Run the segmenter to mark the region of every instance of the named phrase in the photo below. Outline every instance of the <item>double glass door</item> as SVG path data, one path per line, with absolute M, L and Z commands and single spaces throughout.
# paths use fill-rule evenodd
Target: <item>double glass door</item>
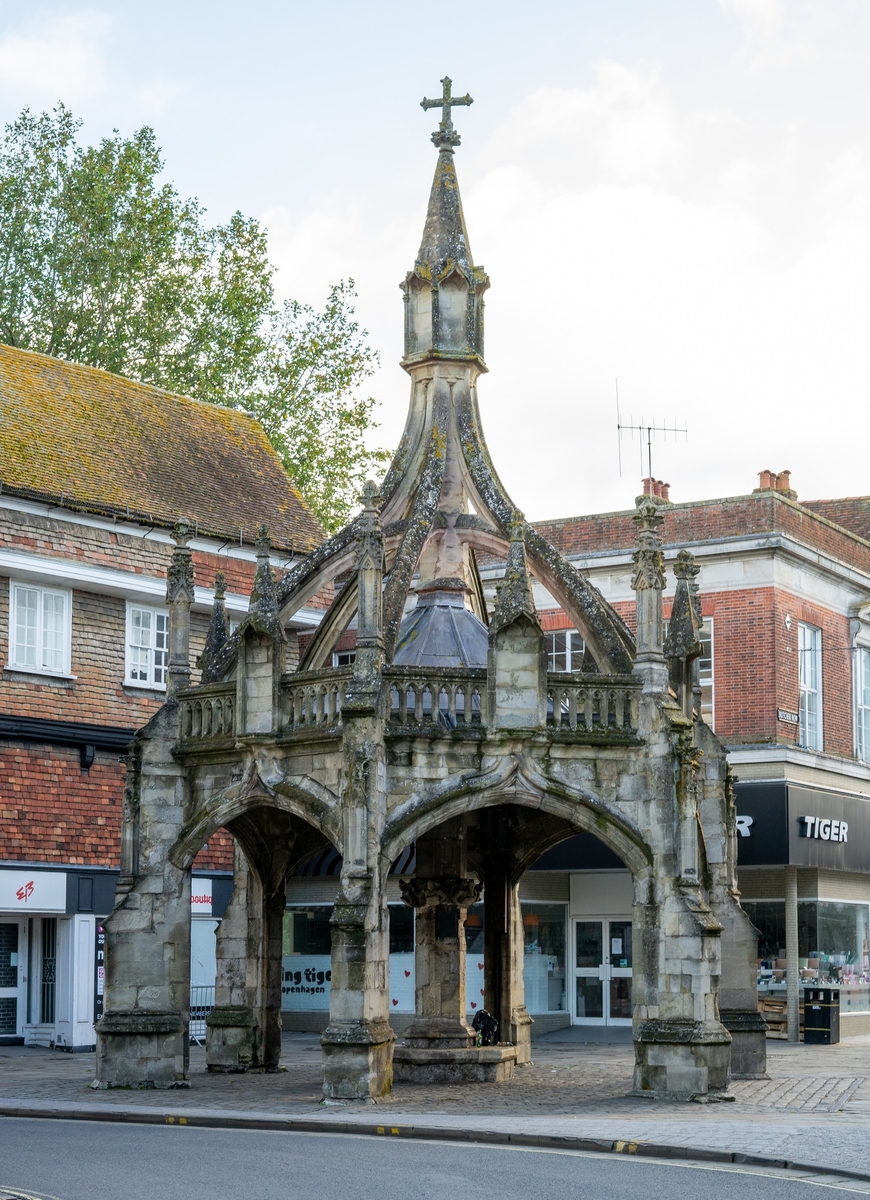
M 632 1011 L 631 990 L 632 968 L 632 925 L 630 917 L 613 919 L 575 920 L 573 934 L 573 969 L 574 979 L 572 1020 L 576 1024 L 627 1025 L 631 1023 Z

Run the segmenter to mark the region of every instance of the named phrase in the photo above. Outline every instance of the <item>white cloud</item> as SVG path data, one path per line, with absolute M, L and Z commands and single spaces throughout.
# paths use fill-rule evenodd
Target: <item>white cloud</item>
M 20 30 L 9 30 L 0 37 L 0 87 L 24 103 L 42 105 L 61 100 L 70 105 L 103 92 L 107 88 L 103 54 L 112 23 L 108 15 L 94 10 L 84 10 L 75 14 L 32 21 Z
M 182 86 L 176 83 L 164 81 L 155 81 L 140 88 L 135 95 L 135 100 L 138 108 L 149 118 L 162 116 L 169 108 L 173 102 L 184 90 Z
M 838 0 L 719 0 L 723 10 L 736 18 L 742 29 L 744 40 L 743 55 L 751 70 L 758 73 L 770 67 L 780 67 L 816 61 L 819 34 L 836 19 L 836 9 L 841 6 Z

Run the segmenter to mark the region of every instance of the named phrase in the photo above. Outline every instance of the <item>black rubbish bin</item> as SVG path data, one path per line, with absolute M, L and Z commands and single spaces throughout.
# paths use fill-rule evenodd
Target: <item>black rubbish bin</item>
M 804 1044 L 829 1045 L 838 1044 L 840 1039 L 840 993 L 838 987 L 804 987 Z

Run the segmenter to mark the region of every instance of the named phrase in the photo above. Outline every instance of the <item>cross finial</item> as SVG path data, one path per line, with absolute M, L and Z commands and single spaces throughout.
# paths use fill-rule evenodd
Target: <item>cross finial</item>
M 439 129 L 431 135 L 431 139 L 439 150 L 452 148 L 460 144 L 460 136 L 454 129 L 451 114 L 452 106 L 470 106 L 473 102 L 472 97 L 467 94 L 462 97 L 452 97 L 452 80 L 446 76 L 441 80 L 443 90 L 441 98 L 435 99 L 424 98 L 421 102 L 421 107 L 425 110 L 440 107 L 442 111 L 442 119 L 439 125 Z

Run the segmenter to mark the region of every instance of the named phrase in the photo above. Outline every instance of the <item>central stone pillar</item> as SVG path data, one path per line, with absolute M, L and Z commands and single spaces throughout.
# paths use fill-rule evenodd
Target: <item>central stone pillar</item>
M 415 908 L 415 981 L 416 1017 L 405 1033 L 406 1045 L 419 1049 L 448 1048 L 467 1049 L 476 1045 L 476 1035 L 467 1022 L 465 921 L 468 906 L 479 899 L 482 887 L 472 879 L 461 876 L 404 880 L 401 885 L 403 900 Z

